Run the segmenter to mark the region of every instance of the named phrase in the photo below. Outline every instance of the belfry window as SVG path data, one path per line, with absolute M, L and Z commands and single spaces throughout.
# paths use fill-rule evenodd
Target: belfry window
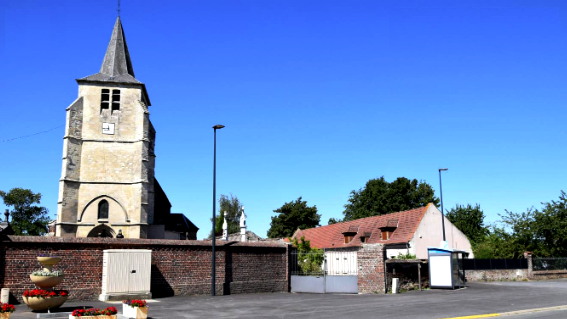
M 110 100 L 110 93 L 109 89 L 102 89 L 101 96 L 101 111 L 110 109 L 109 108 Z
M 112 93 L 112 112 L 119 111 L 120 109 L 120 90 L 113 90 Z
M 108 219 L 109 205 L 107 201 L 105 200 L 101 200 L 98 205 L 98 219 Z

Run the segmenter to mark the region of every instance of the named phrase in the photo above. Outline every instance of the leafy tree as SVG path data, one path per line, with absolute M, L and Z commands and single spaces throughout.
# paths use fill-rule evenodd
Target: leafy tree
M 330 225 L 343 222 L 344 221 L 340 219 L 330 218 L 328 222 L 328 225 Z
M 302 197 L 300 197 L 295 201 L 286 203 L 281 207 L 273 211 L 279 215 L 271 217 L 271 226 L 268 232 L 268 238 L 279 238 L 290 237 L 298 228 L 305 229 L 320 226 L 320 221 L 321 215 L 317 213 L 317 206 L 308 207 L 306 201 L 302 201 Z
M 323 271 L 322 266 L 324 259 L 324 253 L 322 249 L 312 248 L 309 240 L 305 240 L 305 236 L 301 236 L 300 242 L 296 237 L 290 240 L 293 246 L 293 247 L 297 248 L 298 257 L 297 259 L 298 267 L 302 274 L 308 274 L 312 275 L 317 274 L 322 274 Z
M 485 239 L 488 234 L 488 229 L 484 226 L 484 220 L 485 216 L 478 203 L 474 207 L 469 204 L 466 206 L 462 206 L 458 204 L 446 213 L 446 216 L 449 220 L 454 225 L 466 235 L 473 245 Z
M 548 203 L 541 203 L 545 206 L 540 210 L 535 210 L 531 208 L 521 213 L 516 213 L 506 210 L 505 214 L 499 215 L 501 219 L 500 223 L 501 227 L 493 227 L 487 236 L 481 241 L 476 243 L 473 247 L 476 258 L 522 258 L 525 251 L 532 251 L 536 256 L 543 257 L 567 257 L 567 195 L 562 190 L 558 201 L 552 201 Z
M 385 180 L 383 176 L 377 179 L 372 179 L 368 181 L 363 189 L 356 190 L 351 191 L 350 196 L 344 210 L 344 221 L 348 221 L 356 219 L 385 214 L 412 209 L 425 206 L 429 203 L 439 205 L 439 199 L 434 196 L 434 191 L 432 186 L 422 181 L 410 180 L 404 177 L 400 177 L 390 183 Z
M 552 201 L 548 203 L 542 203 L 544 206 L 541 211 L 536 211 L 534 215 L 532 228 L 537 246 L 533 251 L 536 255 L 544 257 L 567 257 L 567 194 L 562 190 L 558 201 Z
M 238 233 L 240 230 L 240 219 L 242 212 L 242 204 L 237 197 L 230 194 L 230 198 L 226 195 L 221 195 L 219 201 L 220 208 L 219 213 L 216 218 L 215 225 L 215 236 L 221 236 L 223 231 L 222 226 L 224 222 L 225 213 L 226 211 L 226 215 L 228 230 L 228 234 Z M 211 235 L 208 236 L 211 238 Z M 210 220 L 212 221 L 212 217 Z
M 33 193 L 30 189 L 14 188 L 8 192 L 0 191 L 0 196 L 3 200 L 5 205 L 13 207 L 10 213 L 12 218 L 11 225 L 16 235 L 24 235 L 37 236 L 45 234 L 47 231 L 46 227 L 50 220 L 48 216 L 48 210 L 44 207 L 33 205 L 34 204 L 39 204 L 41 199 L 41 193 Z

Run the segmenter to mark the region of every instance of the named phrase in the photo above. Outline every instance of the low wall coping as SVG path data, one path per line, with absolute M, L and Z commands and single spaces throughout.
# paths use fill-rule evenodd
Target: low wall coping
M 100 245 L 118 246 L 122 245 L 133 246 L 201 246 L 208 247 L 212 246 L 212 240 L 177 240 L 155 239 L 142 239 L 110 238 L 98 238 L 94 237 L 90 238 L 60 237 L 26 236 L 7 236 L 8 240 L 2 242 L 3 245 L 9 245 L 12 243 L 17 243 L 28 244 L 32 243 L 39 244 L 56 244 L 87 245 L 91 244 Z M 284 242 L 266 241 L 243 242 L 231 241 L 221 241 L 217 240 L 215 246 L 220 247 L 263 247 L 280 248 L 285 249 L 289 244 Z

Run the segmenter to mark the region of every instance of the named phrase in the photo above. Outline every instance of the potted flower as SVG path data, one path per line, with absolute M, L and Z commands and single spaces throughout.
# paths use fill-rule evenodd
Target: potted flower
M 25 290 L 23 296 L 24 301 L 31 309 L 36 310 L 45 310 L 58 307 L 62 305 L 66 301 L 68 297 L 68 292 L 64 290 L 54 290 L 36 289 L 31 290 Z
M 0 319 L 9 319 L 11 314 L 11 313 L 15 311 L 15 307 L 11 304 L 5 303 L 1 303 L 0 301 Z
M 146 300 L 123 300 L 123 316 L 130 318 L 143 319 L 147 318 L 148 312 L 148 308 Z
M 79 318 L 84 319 L 117 319 L 117 309 L 114 307 L 108 307 L 102 310 L 97 308 L 85 309 L 76 309 L 69 315 L 69 319 L 75 319 Z

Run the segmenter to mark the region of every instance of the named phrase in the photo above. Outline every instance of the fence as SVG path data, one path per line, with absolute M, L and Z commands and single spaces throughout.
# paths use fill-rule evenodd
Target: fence
M 524 269 L 528 269 L 528 259 L 463 259 L 463 265 L 465 270 L 501 270 Z
M 325 256 L 323 251 L 319 252 L 312 252 L 306 253 L 295 250 L 290 253 L 290 269 L 291 275 L 300 276 L 324 276 L 324 262 Z
M 555 270 L 567 270 L 567 258 L 563 257 L 564 258 L 535 258 L 535 257 L 532 259 L 533 263 L 533 269 L 534 271 Z

